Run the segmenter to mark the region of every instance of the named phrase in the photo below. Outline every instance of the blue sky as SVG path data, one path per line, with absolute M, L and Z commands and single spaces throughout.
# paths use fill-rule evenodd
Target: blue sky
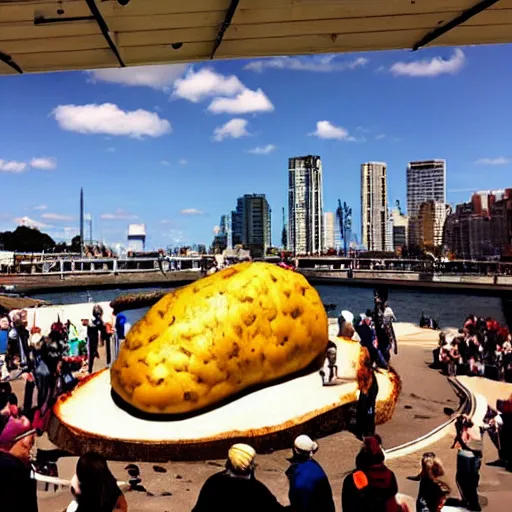
M 447 159 L 448 201 L 454 203 L 465 201 L 473 190 L 512 186 L 511 114 L 511 45 L 482 47 L 425 49 L 418 52 L 383 52 L 243 61 L 227 61 L 202 64 L 0 77 L 0 117 L 4 133 L 0 149 L 0 181 L 3 192 L 0 210 L 0 230 L 12 229 L 22 220 L 37 225 L 59 240 L 77 232 L 79 188 L 84 186 L 87 211 L 93 215 L 95 238 L 103 237 L 108 243 L 124 242 L 128 223 L 143 222 L 147 225 L 149 246 L 155 248 L 177 243 L 210 243 L 220 216 L 234 208 L 237 197 L 246 193 L 265 193 L 273 211 L 273 241 L 280 242 L 281 208 L 287 205 L 287 157 L 318 153 L 323 159 L 325 211 L 335 211 L 338 197 L 353 207 L 355 230 L 359 227 L 360 163 L 371 160 L 388 162 L 389 205 L 398 198 L 405 207 L 405 170 L 408 160 L 440 158 Z

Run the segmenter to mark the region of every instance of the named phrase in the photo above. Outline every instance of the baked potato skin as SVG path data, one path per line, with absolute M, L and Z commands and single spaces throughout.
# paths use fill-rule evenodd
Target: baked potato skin
M 113 390 L 126 402 L 142 412 L 153 414 L 183 414 L 200 410 L 253 386 L 265 384 L 297 372 L 305 368 L 325 351 L 328 338 L 328 319 L 319 295 L 302 275 L 265 263 L 242 263 L 223 270 L 165 296 L 131 329 L 110 372 Z

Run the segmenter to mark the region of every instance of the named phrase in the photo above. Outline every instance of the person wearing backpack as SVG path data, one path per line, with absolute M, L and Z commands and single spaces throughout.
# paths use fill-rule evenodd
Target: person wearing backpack
M 342 512 L 405 512 L 406 507 L 397 502 L 398 485 L 395 475 L 384 463 L 385 458 L 377 436 L 364 438 L 364 444 L 356 459 L 356 470 L 349 474 L 344 480 L 342 490 Z

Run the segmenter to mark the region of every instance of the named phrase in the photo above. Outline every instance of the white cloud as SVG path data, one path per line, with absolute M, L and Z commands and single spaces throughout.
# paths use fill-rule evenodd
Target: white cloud
M 386 136 L 385 134 L 379 134 L 374 138 L 377 140 L 381 140 L 387 137 Z
M 268 145 L 260 147 L 256 147 L 248 151 L 250 153 L 258 155 L 267 155 L 277 149 L 275 145 L 272 144 L 268 144 Z
M 138 215 L 131 214 L 122 209 L 117 209 L 115 213 L 104 213 L 99 217 L 103 220 L 131 220 L 138 219 Z
M 17 173 L 24 172 L 27 168 L 27 162 L 0 160 L 0 172 Z
M 51 227 L 51 226 L 42 222 L 37 221 L 27 216 L 23 216 L 25 217 L 19 217 L 14 219 L 15 222 L 20 226 L 25 226 L 27 227 L 40 229 L 41 228 L 47 228 Z
M 73 221 L 74 217 L 73 216 L 57 214 L 55 213 L 42 213 L 41 218 L 45 220 L 58 221 Z
M 174 83 L 178 79 L 184 74 L 188 66 L 187 64 L 176 64 L 174 65 L 138 66 L 122 68 L 93 70 L 94 71 L 87 71 L 90 77 L 92 82 L 100 81 L 120 84 L 128 86 L 143 86 L 162 91 L 167 92 Z
M 161 165 L 166 166 L 170 166 L 170 162 L 167 160 L 161 160 L 160 163 Z
M 174 221 L 167 219 L 162 219 L 160 222 L 161 224 L 166 225 L 170 225 L 174 224 Z
M 274 110 L 274 106 L 265 94 L 261 89 L 254 91 L 246 88 L 245 90 L 233 98 L 214 98 L 208 108 L 209 111 L 216 114 L 224 113 L 233 114 L 243 114 L 261 112 L 271 112 Z
M 391 66 L 390 71 L 396 76 L 425 77 L 434 77 L 443 74 L 455 74 L 461 70 L 465 63 L 465 56 L 462 50 L 457 48 L 449 59 L 444 59 L 440 57 L 434 57 L 429 60 L 420 60 L 408 62 L 397 62 Z
M 218 141 L 222 141 L 226 138 L 233 138 L 237 139 L 249 135 L 249 133 L 246 128 L 249 121 L 242 119 L 238 118 L 234 118 L 223 125 L 215 128 L 214 133 L 214 140 Z
M 368 62 L 368 58 L 360 57 L 349 61 L 341 62 L 336 61 L 337 55 L 331 55 L 319 56 L 290 57 L 286 56 L 270 58 L 266 59 L 253 61 L 247 64 L 244 69 L 261 72 L 266 68 L 274 69 L 302 71 L 319 72 L 330 72 L 350 70 L 365 66 Z
M 47 205 L 43 204 L 39 205 L 38 205 L 33 208 L 35 210 L 42 211 L 47 209 L 48 208 Z
M 0 160 L 0 172 L 21 173 L 25 171 L 30 167 L 35 169 L 44 170 L 52 170 L 56 168 L 57 162 L 55 158 L 41 157 L 33 157 L 29 162 Z
M 172 129 L 170 122 L 161 118 L 155 113 L 140 109 L 133 111 L 124 111 L 114 104 L 110 103 L 103 104 L 69 105 L 60 105 L 52 113 L 61 128 L 65 130 L 86 134 L 105 134 L 119 136 L 126 136 L 134 138 L 141 138 L 145 136 L 156 137 L 171 133 Z
M 237 77 L 233 75 L 227 76 L 217 73 L 211 69 L 207 68 L 203 68 L 196 72 L 192 69 L 188 71 L 186 76 L 175 81 L 174 88 L 173 97 L 180 98 L 196 103 L 208 97 L 217 96 L 233 96 L 243 91 L 245 87 Z
M 325 121 L 318 121 L 316 125 L 316 130 L 308 135 L 315 136 L 323 139 L 327 139 L 342 140 L 350 142 L 360 141 L 364 141 L 366 139 L 358 139 L 355 137 L 350 135 L 347 129 L 333 125 L 331 122 L 323 120 Z
M 57 166 L 57 162 L 55 158 L 41 157 L 37 157 L 39 158 L 33 158 L 30 162 L 30 166 L 33 168 L 43 170 L 52 170 L 56 168 Z
M 189 209 L 184 209 L 179 212 L 183 215 L 203 215 L 204 213 L 203 211 L 198 209 L 192 208 L 187 208 Z
M 180 159 L 178 163 L 181 165 L 186 165 L 188 164 L 188 160 L 187 160 L 183 158 L 184 159 Z
M 511 158 L 501 157 L 498 157 L 494 158 L 483 158 L 479 159 L 474 163 L 477 165 L 486 165 L 490 166 L 499 165 L 506 165 L 512 162 Z

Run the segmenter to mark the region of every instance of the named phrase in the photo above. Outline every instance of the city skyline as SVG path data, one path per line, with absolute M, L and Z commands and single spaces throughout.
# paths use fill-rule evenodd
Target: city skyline
M 335 211 L 338 198 L 352 206 L 354 233 L 360 230 L 360 164 L 366 161 L 387 162 L 389 207 L 397 200 L 406 205 L 405 169 L 408 161 L 440 157 L 448 161 L 447 201 L 453 205 L 464 202 L 474 190 L 507 188 L 511 167 L 507 141 L 511 131 L 501 114 L 510 102 L 506 85 L 510 77 L 502 64 L 508 57 L 510 46 L 426 49 L 416 54 L 398 51 L 334 56 L 297 57 L 264 61 L 236 61 L 118 70 L 1 77 L 0 86 L 5 138 L 0 154 L 0 171 L 3 190 L 17 192 L 5 194 L 0 214 L 0 230 L 13 229 L 22 222 L 35 224 L 56 239 L 68 238 L 78 230 L 78 190 L 84 186 L 86 211 L 94 218 L 94 238 L 104 238 L 108 243 L 125 242 L 129 223 L 147 224 L 147 248 L 211 242 L 213 227 L 235 198 L 247 193 L 264 192 L 274 213 L 287 206 L 287 159 L 294 155 L 318 154 L 323 162 L 324 211 Z M 272 229 L 273 242 L 280 240 L 282 227 L 276 216 Z M 467 108 L 477 91 L 484 100 Z

